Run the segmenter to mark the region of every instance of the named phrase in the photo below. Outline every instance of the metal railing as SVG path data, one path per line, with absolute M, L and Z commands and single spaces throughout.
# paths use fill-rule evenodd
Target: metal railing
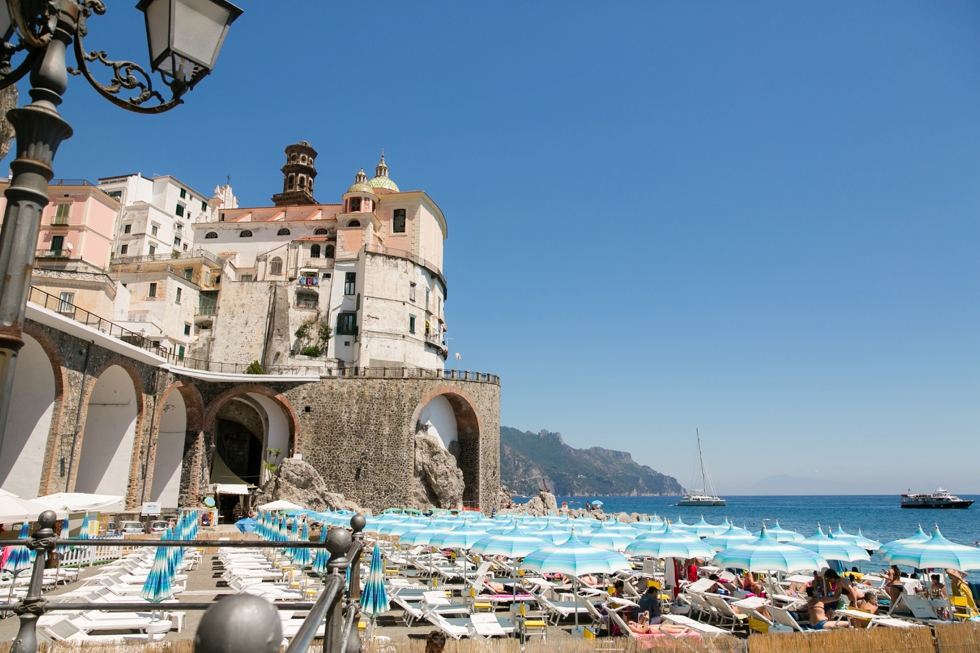
M 70 258 L 71 256 L 72 250 L 68 249 L 38 249 L 36 252 L 36 258 Z
M 299 309 L 310 310 L 318 310 L 318 300 L 310 299 L 301 299 L 297 298 L 295 302 L 295 308 Z
M 330 554 L 322 590 L 316 602 L 292 602 L 262 603 L 278 610 L 309 610 L 308 615 L 287 648 L 285 653 L 305 653 L 312 643 L 321 624 L 326 622 L 322 653 L 351 653 L 359 648 L 354 617 L 359 607 L 360 583 L 355 580 L 345 591 L 347 569 L 355 570 L 353 578 L 358 578 L 363 542 L 364 516 L 356 515 L 351 520 L 351 533 L 345 528 L 335 527 L 329 531 L 325 542 L 289 541 L 288 548 L 326 549 Z M 54 603 L 44 598 L 44 570 L 48 559 L 59 546 L 133 548 L 140 547 L 283 548 L 283 542 L 243 540 L 102 540 L 61 538 L 53 531 L 58 518 L 53 511 L 44 511 L 38 518 L 38 529 L 26 539 L 4 540 L 5 546 L 24 546 L 36 553 L 26 596 L 20 601 L 0 604 L 0 611 L 12 612 L 20 618 L 19 631 L 10 649 L 10 653 L 38 653 L 37 622 L 40 617 L 50 612 L 79 612 L 93 610 L 116 612 L 146 611 L 148 603 L 96 603 L 85 601 Z M 258 641 L 267 641 L 269 624 L 260 620 L 242 620 L 242 614 L 254 614 L 254 599 L 246 594 L 223 598 L 217 602 L 180 602 L 180 610 L 205 611 L 201 624 L 219 631 L 210 633 L 201 641 L 216 643 L 213 647 L 200 644 L 194 648 L 198 653 L 220 653 L 227 648 L 216 644 L 242 640 L 242 623 L 248 623 Z M 273 628 L 280 627 L 277 617 Z
M 54 226 L 68 226 L 70 223 L 70 216 L 61 216 L 55 215 L 52 219 L 50 224 Z
M 200 248 L 196 248 L 186 252 L 175 252 L 168 254 L 162 254 L 135 256 L 130 256 L 114 257 L 112 261 L 112 265 L 120 265 L 124 264 L 174 260 L 177 259 L 200 258 L 210 261 L 218 265 L 223 265 L 224 260 L 208 251 Z

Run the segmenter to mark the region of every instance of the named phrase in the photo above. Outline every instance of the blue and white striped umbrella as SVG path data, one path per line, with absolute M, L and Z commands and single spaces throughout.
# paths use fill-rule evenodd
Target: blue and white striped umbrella
M 142 598 L 150 602 L 157 603 L 173 597 L 172 585 L 174 577 L 174 570 L 171 565 L 172 556 L 169 552 L 170 547 L 156 547 L 154 560 L 140 594 Z M 169 533 L 165 533 L 160 540 L 171 540 Z
M 90 529 L 90 524 L 89 517 L 88 513 L 84 513 L 83 519 L 78 537 L 76 539 L 90 539 L 89 531 Z
M 525 557 L 521 567 L 527 570 L 542 573 L 560 573 L 576 577 L 587 574 L 610 574 L 630 569 L 630 565 L 626 558 L 620 553 L 587 545 L 580 541 L 573 531 L 567 541 L 561 545 L 546 546 L 530 553 Z
M 70 534 L 69 519 L 67 516 L 63 520 L 61 532 L 59 536 L 62 539 L 68 539 Z M 56 552 L 59 556 L 63 556 L 72 550 L 72 547 L 68 545 L 61 545 L 56 548 Z
M 467 550 L 480 540 L 488 536 L 488 533 L 484 530 L 472 527 L 464 523 L 462 523 L 452 530 L 441 532 L 432 537 L 428 543 L 432 546 L 447 549 L 463 549 Z
M 4 566 L 3 570 L 15 575 L 31 567 L 36 554 L 23 545 L 13 546 Z M 18 539 L 27 539 L 29 534 L 28 523 L 24 521 L 18 535 Z
M 858 534 L 846 534 L 839 526 L 837 531 L 829 532 L 828 535 L 831 539 L 838 541 L 846 541 L 854 544 L 868 551 L 878 551 L 883 545 L 879 542 L 865 537 L 859 527 Z
M 326 548 L 317 549 L 311 570 L 312 573 L 322 578 L 328 573 L 327 565 L 330 555 Z M 319 542 L 324 543 L 328 532 L 328 527 L 324 524 L 321 528 Z
M 617 529 L 609 527 L 607 523 L 603 523 L 599 528 L 591 532 L 580 537 L 581 541 L 591 546 L 608 550 L 623 551 L 630 544 L 634 542 L 636 536 L 622 533 Z M 633 533 L 640 534 L 634 529 L 630 529 Z
M 772 538 L 779 542 L 794 542 L 804 540 L 805 536 L 795 531 L 790 531 L 779 526 L 779 522 L 775 521 L 775 526 L 767 528 L 763 527 L 771 539 Z M 756 537 L 760 535 L 760 533 L 755 533 Z
M 715 555 L 714 561 L 719 567 L 741 569 L 753 572 L 771 572 L 778 571 L 791 573 L 825 568 L 829 566 L 825 558 L 819 554 L 800 547 L 779 542 L 768 534 L 764 527 L 755 541 L 724 550 Z
M 510 531 L 500 534 L 488 535 L 478 541 L 471 547 L 470 552 L 474 554 L 502 556 L 513 559 L 523 557 L 534 551 L 546 547 L 549 543 L 538 537 L 522 533 L 516 523 Z
M 720 534 L 726 531 L 730 527 L 727 525 L 724 526 L 707 523 L 702 515 L 699 522 L 689 528 L 688 531 L 700 538 L 710 537 L 711 536 Z
M 296 566 L 301 570 L 305 569 L 310 563 L 312 559 L 311 549 L 307 548 L 293 548 L 290 556 Z M 299 537 L 299 541 L 309 542 L 309 533 L 307 524 L 304 521 Z
M 888 542 L 880 546 L 878 553 L 883 556 L 891 550 L 908 544 L 927 541 L 931 538 L 923 530 L 920 524 L 917 531 L 913 536 Z
M 717 535 L 706 537 L 702 541 L 718 551 L 720 551 L 751 542 L 757 539 L 757 536 L 753 535 L 747 531 L 736 527 L 730 524 L 727 530 Z
M 434 520 L 431 519 L 429 523 L 420 527 L 416 530 L 409 531 L 399 537 L 399 544 L 412 546 L 415 545 L 424 545 L 429 544 L 432 538 L 447 531 L 446 530 L 434 524 Z
M 379 545 L 376 543 L 373 550 L 371 562 L 360 601 L 361 612 L 370 617 L 372 621 L 379 615 L 388 611 L 390 607 L 384 584 L 385 578 L 384 562 Z
M 713 548 L 691 533 L 684 531 L 675 531 L 671 525 L 667 524 L 664 533 L 656 534 L 651 534 L 630 544 L 625 551 L 626 555 L 633 557 L 678 558 L 711 558 L 715 552 Z
M 853 562 L 860 561 L 869 561 L 870 557 L 866 550 L 850 542 L 830 538 L 824 534 L 818 524 L 818 531 L 814 536 L 793 543 L 793 544 L 820 554 L 829 561 Z
M 893 547 L 883 555 L 883 559 L 890 564 L 910 566 L 917 569 L 936 568 L 947 568 L 959 571 L 967 571 L 980 569 L 980 549 L 951 542 L 942 536 L 937 525 L 933 535 L 925 541 L 907 543 L 900 546 Z

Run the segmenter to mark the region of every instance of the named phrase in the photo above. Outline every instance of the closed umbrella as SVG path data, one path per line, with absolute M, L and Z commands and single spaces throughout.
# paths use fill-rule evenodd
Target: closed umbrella
M 809 571 L 828 567 L 827 561 L 819 554 L 801 547 L 779 542 L 768 534 L 764 527 L 755 541 L 724 550 L 715 555 L 714 562 L 720 567 L 743 569 L 753 572 L 771 572 L 778 571 L 789 573 L 800 571 Z
M 307 548 L 293 548 L 291 558 L 301 572 L 309 565 L 312 559 L 311 549 Z M 299 540 L 305 542 L 309 542 L 309 533 L 308 526 L 304 521 L 300 534 Z
M 172 556 L 168 553 L 169 547 L 156 547 L 154 560 L 140 593 L 141 597 L 152 603 L 157 603 L 172 598 L 173 594 L 172 586 L 174 571 L 170 564 Z M 165 533 L 160 540 L 171 540 L 169 533 Z
M 521 565 L 524 569 L 541 573 L 559 573 L 573 577 L 573 583 L 577 594 L 578 577 L 587 574 L 610 574 L 630 569 L 630 564 L 623 555 L 617 552 L 590 546 L 581 542 L 577 537 L 573 530 L 568 541 L 560 546 L 548 546 L 528 554 Z M 576 608 L 575 616 L 576 628 L 578 625 L 578 611 Z
M 313 574 L 323 579 L 327 572 L 327 563 L 330 556 L 329 552 L 325 548 L 317 549 L 311 570 Z M 324 543 L 329 529 L 325 525 L 321 527 L 319 542 Z
M 377 616 L 388 611 L 390 607 L 384 584 L 385 576 L 384 563 L 379 545 L 376 543 L 373 550 L 368 574 L 360 600 L 360 610 L 370 618 L 372 627 L 372 636 Z
M 901 546 L 892 547 L 882 558 L 890 564 L 910 566 L 917 569 L 934 568 L 953 569 L 959 571 L 967 571 L 980 569 L 980 549 L 954 543 L 943 537 L 937 525 L 932 536 L 924 541 L 907 543 Z
M 7 548 L 11 549 L 4 563 L 3 570 L 12 574 L 15 581 L 18 574 L 30 568 L 35 557 L 35 552 L 29 550 L 22 545 Z M 18 535 L 18 539 L 27 539 L 29 534 L 28 527 L 26 520 L 22 525 Z M 8 594 L 8 603 L 10 602 L 15 582 L 12 582 Z
M 814 536 L 795 542 L 793 544 L 821 554 L 825 559 L 844 562 L 869 561 L 870 557 L 866 550 L 850 542 L 833 539 L 824 534 L 818 524 L 818 531 Z

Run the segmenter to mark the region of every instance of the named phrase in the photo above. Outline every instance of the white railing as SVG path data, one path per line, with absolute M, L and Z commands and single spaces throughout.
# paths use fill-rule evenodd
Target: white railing
M 60 567 L 85 567 L 117 560 L 131 552 L 134 547 L 124 547 L 117 544 L 113 546 L 103 546 L 77 547 L 61 555 Z M 99 536 L 91 539 L 106 540 L 117 542 L 124 539 L 122 536 Z

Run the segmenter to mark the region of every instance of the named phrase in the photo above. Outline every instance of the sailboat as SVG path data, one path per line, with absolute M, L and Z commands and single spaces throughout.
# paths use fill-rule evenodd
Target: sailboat
M 704 463 L 699 431 L 696 428 L 696 433 L 698 448 L 698 458 L 700 474 L 695 474 L 694 483 L 697 483 L 700 476 L 701 489 L 693 489 L 688 491 L 680 501 L 675 505 L 685 507 L 705 507 L 726 506 L 726 500 L 716 496 L 716 492 Z

